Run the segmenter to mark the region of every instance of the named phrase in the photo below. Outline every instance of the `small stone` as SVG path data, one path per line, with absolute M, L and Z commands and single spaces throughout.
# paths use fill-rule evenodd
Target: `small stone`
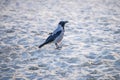
M 10 29 L 11 30 L 7 30 L 6 33 L 11 33 L 16 32 L 14 30 Z
M 38 70 L 40 68 L 33 66 L 32 66 L 28 69 L 31 70 Z

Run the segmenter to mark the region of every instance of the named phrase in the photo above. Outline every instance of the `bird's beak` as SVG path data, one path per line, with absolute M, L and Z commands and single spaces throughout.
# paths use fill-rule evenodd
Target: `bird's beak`
M 68 23 L 68 21 L 65 21 L 65 23 Z

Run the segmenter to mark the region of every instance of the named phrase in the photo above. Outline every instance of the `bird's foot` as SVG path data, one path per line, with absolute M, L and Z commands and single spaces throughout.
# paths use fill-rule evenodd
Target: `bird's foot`
M 57 49 L 61 49 L 63 47 L 61 46 L 60 46 L 56 43 L 55 42 L 56 48 Z
M 60 50 L 61 49 L 63 48 L 61 47 L 56 47 L 56 49 Z
M 57 46 L 56 49 L 60 50 L 61 48 L 62 50 L 62 46 Z

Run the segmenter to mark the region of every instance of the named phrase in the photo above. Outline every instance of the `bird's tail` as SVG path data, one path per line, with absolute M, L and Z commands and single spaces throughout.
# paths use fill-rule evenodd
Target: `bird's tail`
M 46 43 L 44 43 L 40 45 L 39 48 L 43 47 Z

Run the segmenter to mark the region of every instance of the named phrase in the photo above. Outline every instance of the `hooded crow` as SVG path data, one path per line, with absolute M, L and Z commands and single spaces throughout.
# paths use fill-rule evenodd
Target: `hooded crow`
M 56 46 L 56 48 L 60 48 L 59 47 L 58 43 L 61 42 L 61 41 L 63 38 L 65 30 L 64 29 L 65 24 L 69 22 L 67 21 L 60 21 L 57 28 L 52 32 L 54 33 L 51 33 L 49 37 L 45 40 L 45 42 L 40 45 L 39 48 L 40 48 L 49 43 L 54 42 Z

